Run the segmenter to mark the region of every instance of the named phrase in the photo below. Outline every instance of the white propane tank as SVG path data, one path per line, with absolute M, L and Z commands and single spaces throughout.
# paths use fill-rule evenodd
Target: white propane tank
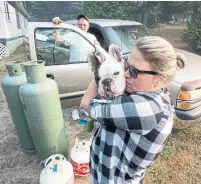
M 75 144 L 71 150 L 71 158 L 74 171 L 74 175 L 82 176 L 86 176 L 89 175 L 89 159 L 90 149 L 91 141 L 81 140 L 83 141 L 78 141 L 77 137 L 75 143 Z
M 45 167 L 42 171 L 40 175 L 40 184 L 74 184 L 74 179 L 73 168 L 70 162 L 68 162 L 64 156 L 60 154 L 57 154 L 50 156 L 46 161 L 44 165 L 45 165 Z

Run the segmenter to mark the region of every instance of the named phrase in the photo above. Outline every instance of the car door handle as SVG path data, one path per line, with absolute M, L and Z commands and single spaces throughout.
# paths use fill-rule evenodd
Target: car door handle
M 54 75 L 52 74 L 46 74 L 46 77 L 54 80 Z

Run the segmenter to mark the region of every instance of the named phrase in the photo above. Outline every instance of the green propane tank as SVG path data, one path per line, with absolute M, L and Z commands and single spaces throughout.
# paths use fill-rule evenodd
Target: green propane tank
M 33 61 L 24 63 L 24 67 L 27 79 L 27 83 L 20 86 L 19 92 L 21 100 L 23 104 L 24 110 L 27 120 L 28 125 L 31 133 L 39 160 L 43 160 L 54 154 L 61 154 L 67 157 L 67 139 L 65 130 L 64 126 L 64 122 L 58 90 L 57 84 L 54 80 L 46 78 L 46 74 L 45 70 L 44 61 Z
M 1 80 L 1 85 L 9 108 L 13 122 L 15 126 L 16 130 L 21 146 L 22 151 L 28 154 L 34 154 L 35 152 L 35 147 L 29 130 L 21 101 L 20 102 L 19 89 L 20 85 L 24 84 L 27 80 L 26 81 L 26 76 L 21 67 L 22 62 L 20 61 L 12 61 L 14 62 L 10 62 L 6 63 L 6 68 L 8 72 L 8 75 L 4 77 L 2 81 Z

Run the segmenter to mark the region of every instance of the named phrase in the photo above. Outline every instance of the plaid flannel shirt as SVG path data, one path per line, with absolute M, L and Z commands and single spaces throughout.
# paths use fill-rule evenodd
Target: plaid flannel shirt
M 90 102 L 89 109 L 89 113 L 91 117 L 101 124 L 95 132 L 91 147 L 90 160 L 90 179 L 93 184 L 121 184 L 125 183 L 138 184 L 144 177 L 146 167 L 150 165 L 156 158 L 162 149 L 165 141 L 171 132 L 173 123 L 173 108 L 170 97 L 169 92 L 161 90 L 157 92 L 137 92 L 127 96 L 121 96 L 117 97 L 113 100 L 108 100 L 94 99 Z

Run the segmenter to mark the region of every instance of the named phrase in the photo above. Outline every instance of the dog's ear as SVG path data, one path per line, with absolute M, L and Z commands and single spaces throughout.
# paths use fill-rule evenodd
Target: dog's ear
M 122 61 L 122 57 L 120 52 L 120 48 L 116 45 L 112 44 L 109 46 L 109 54 L 114 57 L 117 61 L 121 62 Z
M 99 66 L 100 65 L 102 64 L 100 63 L 98 58 L 92 53 L 89 53 L 88 56 L 88 61 L 92 68 L 92 70 L 94 73 Z
M 99 51 L 98 51 L 93 55 L 96 57 L 100 64 L 102 64 L 106 59 L 104 55 L 104 54 Z

